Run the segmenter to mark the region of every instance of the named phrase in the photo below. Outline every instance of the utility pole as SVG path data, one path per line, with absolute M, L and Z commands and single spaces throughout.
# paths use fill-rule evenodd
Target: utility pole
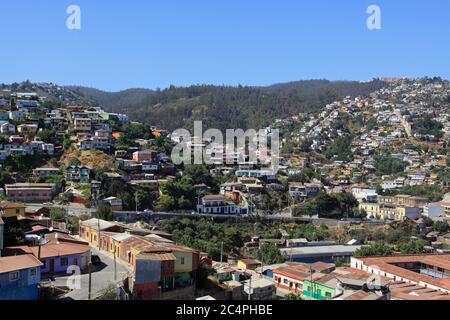
M 136 214 L 138 214 L 138 191 L 136 191 L 135 194 L 135 204 Z
M 92 263 L 89 263 L 89 277 L 88 294 L 88 300 L 91 300 L 92 281 Z
M 252 289 L 251 284 L 252 280 L 252 276 L 250 276 L 249 283 L 248 299 L 250 302 L 251 298 L 251 287 Z
M 117 282 L 117 271 L 116 256 L 116 246 L 114 243 L 114 281 Z
M 41 258 L 41 239 L 39 239 L 38 242 L 38 260 L 42 259 Z
M 223 261 L 223 244 L 224 244 L 222 240 L 221 244 L 221 248 L 220 263 L 224 262 Z
M 100 237 L 101 237 L 100 232 L 100 219 L 99 214 L 97 211 L 98 225 L 98 249 L 101 250 L 101 246 Z
M 310 273 L 311 289 L 311 300 L 313 299 L 315 294 L 314 291 L 315 291 L 314 288 L 313 277 L 313 273 L 311 265 L 310 266 Z

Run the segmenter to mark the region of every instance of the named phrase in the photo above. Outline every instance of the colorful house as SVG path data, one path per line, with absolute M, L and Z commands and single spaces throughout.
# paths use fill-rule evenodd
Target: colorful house
M 0 203 L 0 213 L 1 217 L 6 218 L 11 218 L 20 216 L 24 216 L 25 214 L 26 207 L 23 205 L 12 202 L 10 202 L 4 201 Z
M 158 296 L 157 291 L 161 294 L 170 294 L 171 297 L 176 297 L 177 291 L 187 288 L 193 289 L 195 281 L 195 275 L 198 268 L 200 253 L 196 250 L 159 239 L 159 240 L 145 238 L 140 236 L 132 236 L 120 242 L 120 259 L 128 263 L 134 271 L 134 289 L 138 297 L 151 297 L 156 300 Z M 145 281 L 141 279 L 141 273 L 145 273 Z M 142 268 L 144 264 L 148 268 Z M 156 288 L 159 288 L 156 292 Z
M 42 274 L 48 273 L 52 274 L 57 273 L 66 273 L 68 268 L 71 266 L 77 266 L 82 270 L 87 269 L 91 259 L 91 249 L 89 244 L 76 240 L 70 237 L 59 234 L 50 234 L 46 235 L 47 244 L 39 246 L 21 246 L 6 248 L 7 254 L 10 255 L 16 255 L 31 254 L 42 262 L 43 265 L 41 269 Z
M 31 254 L 6 257 L 0 257 L 0 300 L 38 300 L 38 287 L 41 277 L 41 271 L 42 263 Z
M 0 215 L 4 218 L 11 218 L 20 216 L 24 216 L 26 207 L 23 205 L 17 203 L 5 201 L 0 202 Z
M 254 270 L 259 267 L 260 267 L 262 263 L 260 261 L 253 259 L 241 259 L 243 260 L 239 260 L 237 264 L 238 268 L 240 268 L 246 270 Z
M 66 180 L 67 182 L 82 183 L 88 183 L 90 182 L 90 178 L 91 168 L 83 166 L 70 166 L 66 168 L 65 172 Z
M 99 219 L 95 218 L 84 221 L 79 222 L 79 233 L 80 237 L 88 242 L 93 246 L 98 247 L 99 245 L 100 234 L 104 232 L 114 232 L 121 233 L 125 231 L 124 228 L 114 223 Z
M 272 271 L 274 280 L 275 280 L 276 287 L 284 289 L 296 294 L 303 292 L 304 282 L 311 274 L 306 266 L 302 265 L 294 266 L 296 265 L 288 266 L 282 266 Z
M 336 288 L 338 281 L 335 275 L 329 274 L 325 274 L 317 273 L 312 275 L 312 277 L 305 279 L 303 285 L 303 295 L 306 299 L 315 300 L 328 300 L 333 298 L 336 294 Z
M 30 202 L 38 202 L 40 203 L 53 201 L 52 200 L 55 194 L 56 188 L 56 184 L 48 183 L 15 183 L 17 184 L 5 185 L 6 194 L 12 201 L 19 201 L 27 203 Z

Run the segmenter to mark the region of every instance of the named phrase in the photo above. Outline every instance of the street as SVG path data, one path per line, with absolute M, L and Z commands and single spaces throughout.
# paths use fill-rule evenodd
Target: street
M 92 273 L 92 291 L 91 298 L 94 298 L 103 291 L 111 284 L 114 283 L 114 260 L 111 256 L 92 248 L 92 255 L 98 255 L 103 263 L 95 268 L 97 270 Z M 73 300 L 88 300 L 89 292 L 89 274 L 87 273 L 81 275 L 81 288 L 74 290 L 62 297 Z M 129 270 L 117 260 L 116 267 L 117 265 L 117 282 L 121 282 L 129 272 Z M 67 281 L 70 276 L 65 275 L 57 278 L 53 283 L 56 286 L 67 287 Z

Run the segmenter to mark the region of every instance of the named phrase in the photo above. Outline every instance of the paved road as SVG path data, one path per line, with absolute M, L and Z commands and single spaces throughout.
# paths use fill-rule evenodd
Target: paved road
M 103 263 L 104 264 L 96 268 L 99 270 L 92 273 L 92 293 L 91 297 L 94 298 L 103 291 L 111 284 L 114 283 L 114 261 L 112 257 L 92 247 L 92 254 L 99 256 Z M 81 289 L 77 289 L 72 291 L 63 297 L 64 298 L 75 300 L 88 300 L 89 292 L 89 274 L 81 274 Z M 118 281 L 123 280 L 129 272 L 128 269 L 117 261 L 117 277 Z M 55 286 L 59 286 L 66 287 L 67 285 L 68 276 L 61 276 L 63 277 L 58 277 L 54 283 Z

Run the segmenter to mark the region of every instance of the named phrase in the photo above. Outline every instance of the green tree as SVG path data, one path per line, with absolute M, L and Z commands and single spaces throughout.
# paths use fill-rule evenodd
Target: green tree
M 165 195 L 161 196 L 156 206 L 156 209 L 159 211 L 172 211 L 175 206 L 175 200 L 172 196 L 168 195 Z
M 260 248 L 256 249 L 253 254 L 253 257 L 261 261 L 265 264 L 272 264 L 281 263 L 286 261 L 286 257 L 284 257 L 279 249 L 275 244 L 271 243 L 267 243 L 260 246 Z
M 355 251 L 354 255 L 357 257 L 378 256 L 389 256 L 393 254 L 393 251 L 391 247 L 386 245 L 383 243 L 378 243 L 368 246 L 364 246 L 359 249 Z
M 378 176 L 387 175 L 396 175 L 400 173 L 403 173 L 407 165 L 407 163 L 403 161 L 397 159 L 390 156 L 375 156 L 374 161 L 375 159 L 375 163 L 374 165 L 376 169 L 376 173 Z
M 449 231 L 450 229 L 450 225 L 445 221 L 436 221 L 434 225 L 434 230 L 441 233 L 445 233 Z
M 344 192 L 336 195 L 336 198 L 339 204 L 340 210 L 343 215 L 348 217 L 353 215 L 353 210 L 357 207 L 358 207 L 359 203 L 352 193 Z
M 103 204 L 98 207 L 97 214 L 100 219 L 107 221 L 112 221 L 114 218 L 114 216 L 110 206 L 106 204 Z
M 39 132 L 38 132 L 37 136 L 40 140 L 41 141 L 48 143 L 50 143 L 55 136 L 56 134 L 56 130 L 43 130 Z
M 5 227 L 4 232 L 4 246 L 7 247 L 21 245 L 25 243 L 25 235 L 22 227 L 18 226 L 12 226 L 7 224 Z
M 425 241 L 421 240 L 412 240 L 407 243 L 403 244 L 402 244 L 398 246 L 398 250 L 403 254 L 421 254 L 426 252 L 425 247 L 427 244 Z
M 138 209 L 139 210 L 150 210 L 154 208 L 155 203 L 159 197 L 159 192 L 157 187 L 152 185 L 148 186 L 143 186 L 139 187 L 136 193 L 136 198 Z
M 64 220 L 66 216 L 65 212 L 66 211 L 60 208 L 52 208 L 50 212 L 50 218 L 53 220 Z

